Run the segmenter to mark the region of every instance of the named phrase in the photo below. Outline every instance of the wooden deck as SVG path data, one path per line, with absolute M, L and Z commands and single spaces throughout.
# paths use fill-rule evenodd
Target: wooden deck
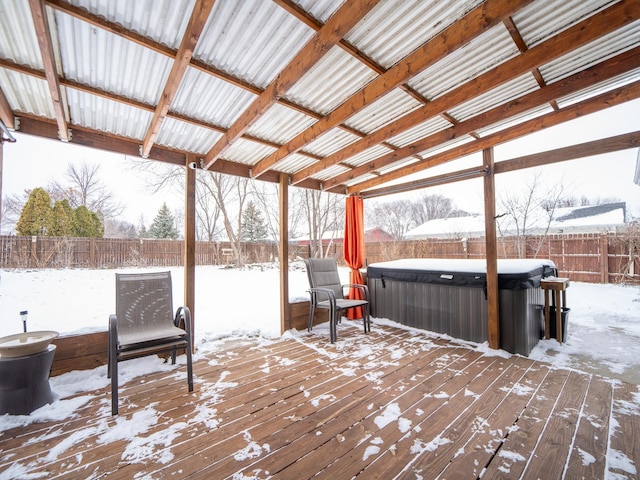
M 203 354 L 194 366 L 196 392 L 187 393 L 185 368 L 136 378 L 121 388 L 120 415 L 111 418 L 109 388 L 79 394 L 60 400 L 79 404 L 73 415 L 58 421 L 36 422 L 0 433 L 0 478 L 110 478 L 295 479 L 402 478 L 421 479 L 448 478 L 637 478 L 640 461 L 640 423 L 638 386 L 614 382 L 591 375 L 562 370 L 518 356 L 507 358 L 490 355 L 428 335 L 377 325 L 368 336 L 353 325 L 339 325 L 339 343 L 330 345 L 327 331 L 268 343 L 242 342 L 229 349 Z

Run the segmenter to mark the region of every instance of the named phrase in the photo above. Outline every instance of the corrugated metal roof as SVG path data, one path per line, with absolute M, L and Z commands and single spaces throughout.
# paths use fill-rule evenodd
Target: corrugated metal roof
M 591 16 L 604 7 L 617 2 L 617 0 L 546 0 L 532 3 L 512 16 L 513 20 L 526 44 L 530 48 L 586 18 Z
M 274 169 L 275 170 L 283 173 L 292 174 L 313 164 L 316 163 L 316 160 L 304 155 L 298 154 L 292 154 L 284 161 L 278 164 Z
M 524 75 L 507 82 L 458 106 L 453 108 L 448 111 L 456 120 L 463 121 L 494 108 L 540 88 L 532 73 L 528 73 Z
M 23 113 L 31 114 L 49 119 L 54 118 L 55 114 L 53 108 L 53 104 L 50 98 L 47 83 L 43 80 L 8 70 L 0 70 L 0 85 L 12 110 Z M 9 84 L 12 88 L 5 88 Z
M 381 156 L 391 152 L 392 150 L 382 145 L 376 145 L 365 150 L 345 160 L 343 163 L 350 166 L 355 167 L 362 165 L 374 158 L 377 158 Z
M 369 133 L 423 105 L 423 104 L 402 90 L 397 88 L 354 115 L 345 122 L 346 125 L 355 129 L 360 132 Z
M 312 142 L 305 146 L 303 151 L 318 156 L 328 156 L 345 147 L 357 141 L 360 137 L 341 128 L 333 128 L 317 138 Z
M 71 4 L 85 9 L 92 13 L 114 22 L 118 23 L 128 30 L 136 31 L 141 35 L 152 39 L 173 49 L 178 49 L 196 0 L 110 0 L 106 2 L 102 0 L 65 0 Z
M 194 53 L 194 57 L 221 70 L 262 88 L 272 81 L 275 77 L 291 60 L 296 53 L 307 43 L 314 33 L 312 29 L 305 25 L 272 2 L 260 0 L 218 0 L 215 4 L 212 14 Z
M 304 152 L 323 158 L 347 149 L 334 157 L 344 163 L 332 166 L 330 159 L 321 163 L 326 169 L 311 168 L 313 179 L 325 182 L 345 172 L 345 165 L 365 166 L 390 152 L 388 145 L 405 149 L 451 126 L 446 113 L 458 121 L 478 118 L 475 129 L 482 135 L 507 130 L 544 112 L 556 115 L 546 104 L 488 126 L 481 113 L 522 97 L 538 87 L 533 75 L 503 68 L 494 73 L 493 68 L 521 53 L 503 22 L 466 43 L 423 72 L 412 72 L 409 65 L 380 75 L 367 66 L 369 57 L 388 69 L 483 2 L 479 0 L 382 0 L 366 14 L 366 2 L 297 0 L 296 6 L 260 0 L 216 0 L 207 18 L 201 18 L 192 64 L 169 80 L 174 60 L 172 50 L 179 49 L 197 0 L 68 0 L 102 19 L 98 21 L 64 3 L 46 3 L 46 15 L 50 25 L 54 70 L 45 73 L 28 0 L 0 0 L 0 90 L 12 110 L 0 112 L 5 120 L 15 116 L 29 118 L 25 126 L 52 136 L 51 119 L 61 128 L 83 128 L 83 139 L 106 132 L 125 139 L 150 140 L 146 146 L 171 147 L 164 160 L 172 162 L 188 151 L 209 158 L 208 167 L 216 169 L 218 159 L 239 163 L 226 171 L 240 172 L 273 170 L 294 175 L 317 162 Z M 607 7 L 607 22 L 597 21 L 589 28 L 576 33 L 586 45 L 558 59 L 544 58 L 545 46 L 538 51 L 541 74 L 550 83 L 593 65 L 595 73 L 603 60 L 640 45 L 640 12 L 637 2 L 613 4 L 607 0 L 533 0 L 520 12 L 509 2 L 488 2 L 486 12 L 504 9 L 504 17 L 510 16 L 529 48 L 591 15 L 600 15 Z M 635 84 L 640 78 L 640 67 L 628 56 L 598 73 L 597 79 L 619 74 L 621 65 L 628 73 L 570 95 L 569 85 L 557 101 L 561 109 L 597 94 L 631 85 L 602 103 L 638 97 Z M 307 59 L 296 57 L 305 45 L 317 47 L 320 60 L 308 69 Z M 435 155 L 473 137 L 466 137 L 425 150 L 422 155 Z M 59 76 L 62 109 L 53 109 L 51 90 Z M 438 99 L 438 111 L 406 92 L 405 83 L 428 100 Z M 164 91 L 172 98 L 169 111 L 152 112 Z M 467 82 L 484 74 L 488 85 L 501 85 L 483 93 L 481 84 Z M 342 44 L 325 30 L 338 31 L 342 25 L 356 25 L 341 32 Z M 348 129 L 376 136 L 376 141 L 364 141 Z M 381 169 L 383 173 L 413 159 L 407 158 Z M 283 92 L 278 74 L 294 86 Z M 319 19 L 318 25 L 307 26 L 305 16 Z M 444 35 L 436 40 L 445 44 L 452 38 Z M 251 141 L 242 135 L 258 137 L 265 142 Z M 160 120 L 149 132 L 151 118 Z M 209 123 L 212 128 L 198 127 L 197 122 Z M 328 117 L 319 120 L 311 112 Z M 301 109 L 284 106 L 292 102 Z M 278 154 L 260 163 L 276 150 Z
M 285 143 L 302 131 L 314 124 L 317 120 L 309 116 L 280 104 L 275 104 L 256 121 L 247 131 L 248 134 L 257 138 L 266 139 L 276 143 Z
M 565 108 L 598 95 L 612 90 L 621 86 L 636 82 L 640 79 L 640 67 L 622 75 L 609 79 L 590 88 L 582 90 L 574 94 L 565 96 L 558 99 L 557 103 L 560 108 Z
M 294 0 L 294 3 L 301 7 L 305 11 L 315 18 L 324 23 L 338 10 L 345 0 Z
M 124 104 L 74 90 L 69 88 L 67 92 L 69 103 L 70 114 L 74 121 L 86 127 L 101 131 L 136 139 L 143 139 L 152 116 L 151 112 L 132 107 Z
M 408 84 L 430 100 L 437 98 L 518 54 L 518 49 L 504 25 L 500 24 L 481 35 L 465 46 L 453 52 L 420 74 L 416 75 Z
M 432 134 L 450 127 L 452 124 L 443 118 L 439 116 L 438 117 L 434 117 L 411 128 L 398 135 L 395 136 L 388 139 L 388 143 L 399 148 L 407 146 L 418 140 L 426 137 Z
M 258 163 L 263 158 L 269 155 L 275 151 L 275 148 L 249 140 L 242 138 L 240 138 L 229 147 L 224 153 L 223 159 L 252 166 Z
M 203 155 L 209 150 L 222 135 L 222 134 L 209 129 L 170 118 L 166 118 L 162 125 L 158 136 L 157 143 L 168 147 L 192 152 Z
M 470 142 L 474 140 L 474 138 L 470 136 L 466 135 L 448 141 L 441 144 L 435 147 L 433 147 L 419 153 L 419 156 L 424 159 L 432 157 L 436 155 L 447 151 L 457 146 L 463 145 Z
M 538 117 L 551 112 L 553 110 L 551 106 L 547 104 L 541 106 L 520 114 L 506 118 L 501 119 L 500 121 L 482 128 L 477 129 L 475 132 L 481 137 L 485 137 L 521 123 Z
M 549 83 L 555 82 L 572 74 L 583 70 L 608 58 L 628 50 L 637 45 L 640 41 L 640 21 L 636 21 L 611 34 L 605 36 L 599 39 L 558 58 L 551 62 L 540 67 L 539 69 L 545 80 Z
M 27 2 L 20 0 L 3 0 L 0 4 L 0 45 L 0 54 L 2 58 L 9 59 L 21 65 L 27 65 L 33 68 L 43 69 L 42 60 L 30 10 Z
M 389 68 L 410 53 L 448 27 L 476 6 L 482 0 L 461 0 L 453 1 L 431 0 L 386 0 L 381 2 L 346 36 L 346 40 L 355 46 L 385 68 Z
M 182 114 L 188 114 L 194 117 L 222 127 L 228 128 L 256 98 L 254 94 L 229 83 L 190 67 L 185 73 L 184 79 L 179 88 L 172 104 L 172 110 Z
M 285 97 L 294 102 L 321 114 L 326 114 L 335 108 L 373 79 L 377 75 L 372 70 L 338 47 L 334 47 L 303 76 L 287 93 Z
M 58 29 L 64 36 L 60 42 L 60 50 L 65 77 L 85 84 L 150 104 L 157 103 L 171 69 L 172 61 L 166 56 L 158 54 L 125 39 L 60 12 L 56 12 L 55 16 Z

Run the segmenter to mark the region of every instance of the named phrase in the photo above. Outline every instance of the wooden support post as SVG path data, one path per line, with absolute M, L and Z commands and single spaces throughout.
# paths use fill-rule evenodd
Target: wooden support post
M 605 233 L 600 236 L 600 259 L 601 281 L 602 284 L 608 283 L 609 272 L 608 269 L 608 237 Z
M 486 271 L 487 293 L 488 323 L 488 333 L 489 347 L 493 349 L 499 349 L 500 343 L 499 308 L 498 274 L 497 271 L 497 244 L 495 218 L 495 188 L 494 161 L 493 148 L 483 150 L 483 163 L 487 171 L 484 177 L 484 199 L 485 221 L 486 260 L 487 264 Z
M 280 288 L 280 330 L 281 334 L 290 328 L 289 287 L 288 282 L 289 278 L 288 271 L 288 257 L 289 253 L 288 236 L 288 197 L 289 177 L 284 174 L 280 174 L 279 191 L 279 252 Z
M 195 212 L 196 190 L 196 170 L 188 166 L 197 161 L 195 155 L 186 155 L 185 176 L 185 209 L 184 218 L 185 224 L 183 248 L 184 268 L 184 305 L 188 307 L 191 313 L 191 335 L 192 350 L 195 352 L 194 330 L 195 318 L 195 251 L 196 243 L 195 232 L 196 216 Z

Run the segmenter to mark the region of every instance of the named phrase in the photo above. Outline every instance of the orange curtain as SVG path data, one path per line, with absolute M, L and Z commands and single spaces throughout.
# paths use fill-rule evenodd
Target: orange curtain
M 350 196 L 346 198 L 346 208 L 343 249 L 344 255 L 344 260 L 351 269 L 350 274 L 350 283 L 355 284 L 363 284 L 363 279 L 360 270 L 364 265 L 365 258 L 364 247 L 364 215 L 363 200 L 356 196 Z M 362 307 L 351 309 L 347 312 L 347 318 L 351 319 L 362 318 L 363 314 Z M 348 299 L 362 299 L 362 293 L 359 289 L 349 288 Z

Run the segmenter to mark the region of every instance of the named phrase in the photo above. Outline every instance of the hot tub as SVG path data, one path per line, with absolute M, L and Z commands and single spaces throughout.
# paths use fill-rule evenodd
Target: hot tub
M 371 300 L 371 315 L 380 318 L 387 318 L 405 325 L 450 335 L 455 338 L 481 343 L 488 340 L 488 330 L 486 288 L 486 260 L 438 259 L 404 259 L 368 265 L 367 274 Z M 500 348 L 512 353 L 528 355 L 541 338 L 544 326 L 543 293 L 539 285 L 542 278 L 558 274 L 555 265 L 551 260 L 498 260 L 499 315 L 500 327 Z

